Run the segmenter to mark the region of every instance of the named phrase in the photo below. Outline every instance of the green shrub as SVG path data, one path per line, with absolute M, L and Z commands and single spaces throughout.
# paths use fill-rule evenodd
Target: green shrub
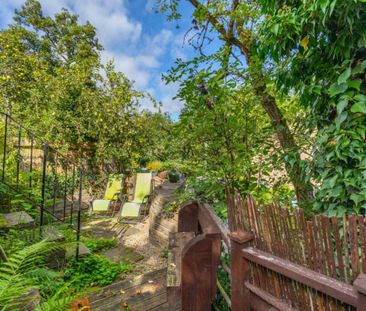
M 117 244 L 117 239 L 113 238 L 102 238 L 94 239 L 82 237 L 81 239 L 88 248 L 89 250 L 93 252 L 97 252 L 105 250 L 107 250 L 116 246 Z
M 123 262 L 119 263 L 115 263 L 104 257 L 97 255 L 93 254 L 83 258 L 79 259 L 79 261 L 73 260 L 70 264 L 65 271 L 65 280 L 72 280 L 74 286 L 78 289 L 82 289 L 91 286 L 104 286 L 109 284 L 118 278 L 120 274 L 132 271 L 132 266 Z

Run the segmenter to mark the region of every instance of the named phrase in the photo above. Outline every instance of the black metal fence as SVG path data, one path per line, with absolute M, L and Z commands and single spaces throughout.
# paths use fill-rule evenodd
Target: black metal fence
M 78 242 L 80 238 L 81 220 L 81 213 L 83 206 L 82 196 L 83 194 L 83 169 L 74 161 L 53 148 L 47 143 L 6 113 L 0 112 L 0 147 L 2 151 L 1 160 L 1 180 L 4 185 L 16 193 L 22 195 L 22 200 L 28 202 L 26 211 L 30 213 L 36 218 L 36 222 L 41 227 L 51 222 L 57 221 L 69 224 L 76 232 L 76 239 Z M 78 248 L 76 254 L 78 257 Z

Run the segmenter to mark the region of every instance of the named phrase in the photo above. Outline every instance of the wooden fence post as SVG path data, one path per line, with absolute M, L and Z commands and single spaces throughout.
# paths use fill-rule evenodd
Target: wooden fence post
M 197 235 L 198 229 L 198 211 L 199 207 L 197 202 L 193 201 L 182 206 L 179 211 L 178 220 L 178 232 L 193 232 Z
M 251 233 L 247 233 L 243 231 L 236 231 L 228 233 L 231 240 L 231 311 L 250 311 L 250 294 L 249 289 L 246 289 L 245 282 L 249 280 L 250 271 L 249 262 L 243 257 L 242 253 L 242 249 L 248 246 L 251 240 L 253 240 L 253 236 Z
M 355 290 L 356 290 L 358 298 L 357 299 L 357 311 L 366 311 L 366 274 L 361 273 L 356 279 L 353 284 Z

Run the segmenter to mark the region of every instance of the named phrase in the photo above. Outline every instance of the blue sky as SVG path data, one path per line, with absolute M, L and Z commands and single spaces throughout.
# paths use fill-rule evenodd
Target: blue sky
M 171 67 L 177 57 L 185 59 L 192 57 L 193 49 L 183 42 L 184 33 L 190 26 L 190 12 L 191 8 L 189 4 L 183 4 L 181 8 L 186 20 L 180 20 L 180 29 L 176 29 L 176 24 L 165 20 L 164 16 L 153 9 L 155 0 L 40 0 L 45 14 L 53 15 L 62 8 L 66 8 L 72 12 L 78 14 L 82 22 L 89 21 L 97 28 L 97 35 L 105 49 L 102 53 L 103 62 L 113 59 L 118 70 L 123 72 L 131 79 L 135 81 L 135 88 L 151 93 L 155 98 L 163 103 L 163 111 L 170 113 L 175 120 L 184 104 L 173 98 L 177 90 L 177 85 L 165 85 L 160 76 Z M 0 8 L 0 28 L 4 28 L 10 23 L 15 9 L 20 7 L 26 0 L 2 0 Z M 147 101 L 142 103 L 143 107 L 153 110 L 151 103 Z

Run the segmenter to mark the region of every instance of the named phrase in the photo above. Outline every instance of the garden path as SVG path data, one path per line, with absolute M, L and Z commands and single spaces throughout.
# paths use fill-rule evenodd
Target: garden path
M 168 236 L 167 231 L 176 229 L 176 216 L 169 219 L 165 219 L 159 216 L 165 204 L 175 199 L 174 192 L 178 186 L 166 182 L 155 189 L 155 194 L 151 206 L 149 216 L 139 223 L 131 225 L 119 224 L 115 218 L 98 219 L 87 223 L 83 229 L 92 233 L 93 236 L 109 238 L 114 236 L 118 238 L 119 242 L 117 246 L 100 254 L 114 261 L 128 260 L 134 264 L 133 272 L 122 281 L 115 282 L 105 287 L 97 293 L 92 294 L 89 298 L 92 310 L 116 311 L 119 310 L 145 311 L 150 310 L 168 310 L 167 302 L 166 283 L 166 276 L 167 260 L 164 255 L 168 242 Z M 164 233 L 161 234 L 160 242 L 156 243 L 156 235 L 160 229 L 162 223 L 169 223 L 169 228 L 164 227 Z M 180 310 L 178 306 L 176 310 Z

